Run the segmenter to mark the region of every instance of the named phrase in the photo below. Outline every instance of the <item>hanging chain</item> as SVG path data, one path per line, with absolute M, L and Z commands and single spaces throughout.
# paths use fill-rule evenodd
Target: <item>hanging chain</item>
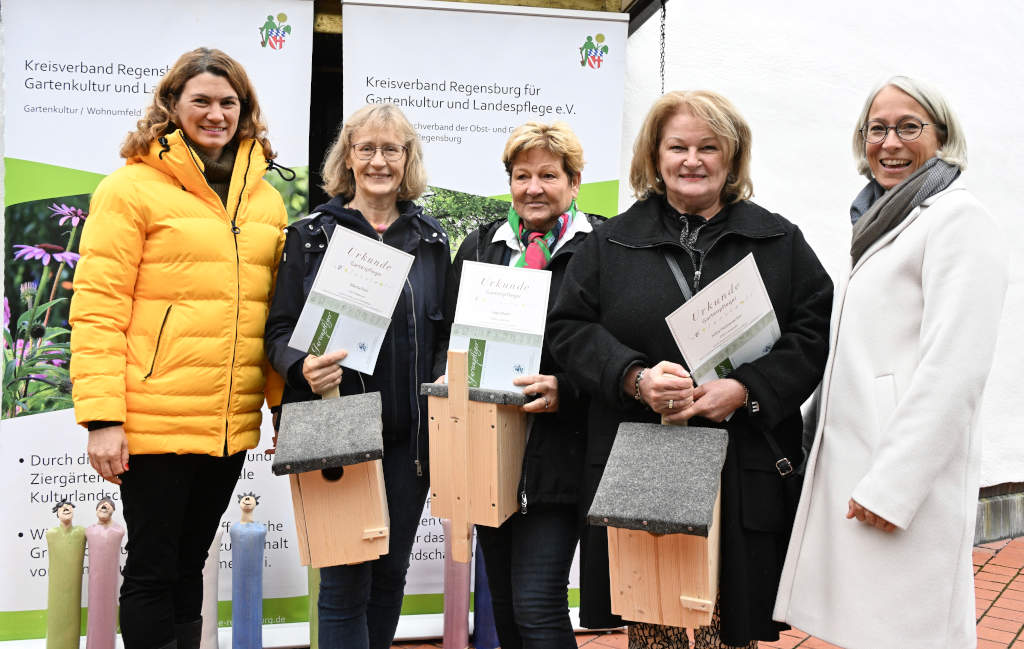
M 665 92 L 665 62 L 666 40 L 666 7 L 665 0 L 661 0 L 660 33 L 660 72 L 661 92 L 662 96 Z

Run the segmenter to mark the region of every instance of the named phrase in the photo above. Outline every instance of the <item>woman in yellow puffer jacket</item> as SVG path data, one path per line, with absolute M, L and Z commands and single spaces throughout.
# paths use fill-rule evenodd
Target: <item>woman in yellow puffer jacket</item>
M 274 156 L 255 94 L 243 67 L 221 51 L 202 48 L 184 54 L 157 86 L 152 103 L 120 150 L 127 164 L 102 181 L 93 195 L 89 220 L 83 233 L 71 307 L 73 396 L 77 422 L 89 429 L 88 452 L 92 466 L 107 480 L 119 485 L 128 535 L 127 556 L 120 598 L 120 626 L 126 648 L 198 647 L 201 628 L 202 567 L 220 519 L 229 502 L 248 449 L 257 445 L 266 377 L 263 336 L 275 269 L 283 244 L 286 211 L 278 192 L 262 178 Z

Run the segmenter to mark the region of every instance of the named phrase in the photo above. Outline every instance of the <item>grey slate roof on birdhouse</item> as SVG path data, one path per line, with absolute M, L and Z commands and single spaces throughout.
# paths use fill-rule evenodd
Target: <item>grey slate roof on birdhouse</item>
M 278 441 L 271 468 L 275 475 L 291 474 L 355 464 L 382 458 L 382 405 L 379 391 L 335 398 L 292 403 L 283 405 Z
M 620 425 L 598 489 L 588 515 L 589 522 L 594 525 L 643 530 L 658 534 L 679 533 L 706 536 L 711 523 L 728 441 L 728 433 L 721 429 L 626 422 Z
M 493 403 L 499 405 L 508 405 L 521 406 L 531 400 L 522 392 L 475 388 L 469 388 L 469 401 L 488 403 Z M 420 395 L 448 398 L 448 385 L 441 383 L 422 383 L 420 391 Z

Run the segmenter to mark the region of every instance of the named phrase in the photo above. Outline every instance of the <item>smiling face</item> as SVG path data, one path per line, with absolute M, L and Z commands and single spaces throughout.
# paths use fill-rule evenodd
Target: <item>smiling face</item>
M 920 104 L 909 95 L 894 86 L 887 86 L 877 94 L 868 113 L 868 122 L 878 122 L 886 126 L 895 126 L 905 119 L 912 118 L 927 124 L 918 138 L 911 141 L 900 140 L 894 129 L 889 129 L 884 140 L 879 143 L 865 143 L 865 152 L 872 174 L 881 186 L 887 190 L 897 185 L 908 177 L 937 152 L 940 146 L 934 120 Z
M 385 159 L 382 147 L 389 146 L 404 148 L 402 140 L 394 130 L 377 127 L 367 127 L 354 131 L 351 140 L 353 146 L 370 145 L 378 147 L 369 160 L 362 160 L 357 157 L 353 148 L 348 151 L 345 166 L 353 172 L 356 189 L 355 194 L 362 199 L 371 199 L 396 201 L 404 175 L 405 166 L 409 153 L 404 153 L 396 160 L 392 161 Z
M 543 148 L 532 148 L 518 154 L 512 165 L 510 180 L 513 207 L 527 229 L 540 232 L 547 232 L 551 230 L 560 215 L 567 212 L 573 199 L 578 195 L 580 184 L 580 177 L 571 178 L 565 171 L 561 157 Z
M 232 141 L 237 131 L 241 108 L 241 104 L 237 94 L 226 78 L 207 72 L 203 72 L 193 77 L 186 82 L 174 108 L 174 120 L 193 144 L 211 159 L 218 159 L 226 145 Z
M 668 202 L 678 211 L 711 218 L 720 211 L 722 190 L 725 185 L 729 169 L 729 161 L 725 159 L 725 152 L 720 140 L 705 120 L 687 112 L 679 112 L 667 120 L 662 129 L 658 150 L 657 169 L 664 182 Z

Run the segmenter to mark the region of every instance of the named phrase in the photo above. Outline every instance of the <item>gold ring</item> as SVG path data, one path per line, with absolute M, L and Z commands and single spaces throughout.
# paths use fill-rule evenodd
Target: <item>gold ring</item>
M 674 408 L 674 400 L 672 399 L 670 399 L 668 403 L 668 408 L 669 410 L 673 410 Z

